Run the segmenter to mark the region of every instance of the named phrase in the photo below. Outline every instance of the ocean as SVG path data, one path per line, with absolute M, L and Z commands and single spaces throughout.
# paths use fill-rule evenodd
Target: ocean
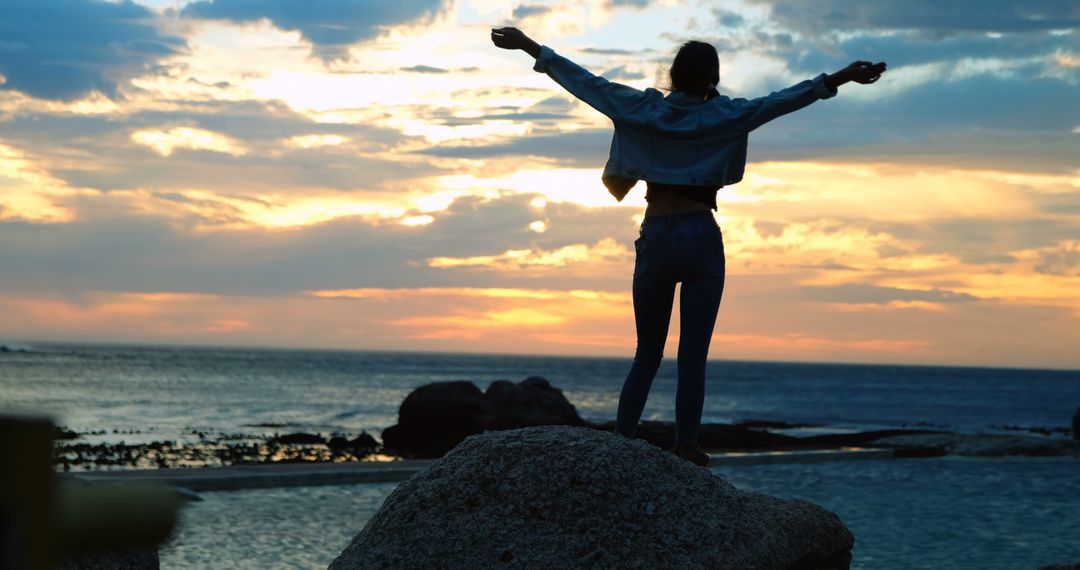
M 198 433 L 261 435 L 294 432 L 373 434 L 396 422 L 397 407 L 413 388 L 432 381 L 471 379 L 483 389 L 493 380 L 543 376 L 563 391 L 585 420 L 613 420 L 629 358 L 600 358 L 306 350 L 34 344 L 26 351 L 0 352 L 0 411 L 45 414 L 90 441 L 195 440 Z M 725 467 L 716 472 L 742 489 L 814 501 L 838 513 L 857 537 L 854 568 L 1027 568 L 1080 556 L 1080 461 L 1073 458 L 1017 458 L 985 459 L 948 458 Z M 715 361 L 709 363 L 704 422 L 768 420 L 819 425 L 802 431 L 840 431 L 923 426 L 967 432 L 1014 432 L 1008 428 L 1047 428 L 1062 438 L 1080 401 L 1080 371 Z M 217 568 L 324 567 L 363 525 L 394 485 L 381 484 L 317 488 L 255 490 L 204 494 L 205 501 L 188 505 L 179 534 L 161 553 L 164 568 L 208 567 Z M 673 358 L 663 363 L 643 418 L 674 420 L 675 363 Z
M 631 359 L 426 353 L 130 346 L 34 345 L 31 351 L 0 353 L 0 409 L 46 413 L 62 425 L 79 432 L 109 432 L 94 437 L 132 442 L 148 439 L 186 439 L 194 432 L 257 434 L 292 431 L 377 433 L 396 422 L 398 406 L 411 390 L 431 381 L 472 380 L 483 390 L 493 380 L 543 376 L 564 392 L 585 420 L 614 420 L 621 386 Z M 833 431 L 908 426 L 929 426 L 968 432 L 996 432 L 1007 426 L 1067 428 L 1080 401 L 1080 371 L 762 362 L 710 361 L 707 368 L 707 390 L 702 422 L 762 420 L 820 424 Z M 664 360 L 642 419 L 674 420 L 675 361 Z

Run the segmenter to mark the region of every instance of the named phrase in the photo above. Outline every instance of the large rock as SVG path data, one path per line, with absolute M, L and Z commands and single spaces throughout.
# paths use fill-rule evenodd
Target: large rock
M 517 384 L 503 380 L 492 383 L 485 394 L 474 383 L 466 381 L 438 382 L 421 386 L 409 394 L 400 406 L 398 424 L 381 432 L 386 452 L 407 456 L 425 458 L 440 457 L 469 436 L 491 430 L 502 430 L 531 426 L 554 425 L 585 425 L 574 407 L 561 391 L 551 386 L 547 380 L 539 377 L 530 377 Z
M 836 515 L 810 503 L 739 491 L 709 471 L 695 466 L 646 443 L 595 430 L 570 427 L 537 427 L 491 432 L 469 438 L 437 462 L 399 486 L 329 568 L 621 568 L 848 569 L 854 538 Z

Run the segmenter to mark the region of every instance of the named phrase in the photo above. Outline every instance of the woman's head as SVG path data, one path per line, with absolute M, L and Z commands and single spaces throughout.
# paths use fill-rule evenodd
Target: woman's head
M 676 55 L 669 71 L 672 90 L 685 92 L 710 98 L 717 95 L 716 86 L 719 82 L 719 61 L 716 49 L 710 44 L 704 42 L 691 40 L 681 46 Z

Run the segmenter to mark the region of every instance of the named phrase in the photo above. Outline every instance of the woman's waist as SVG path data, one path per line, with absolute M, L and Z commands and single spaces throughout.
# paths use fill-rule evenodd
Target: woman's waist
M 717 210 L 716 197 L 718 186 L 673 185 L 648 181 L 645 198 L 648 204 L 645 216 L 676 214 L 687 212 Z
M 709 230 L 716 231 L 719 227 L 711 211 L 707 209 L 701 209 L 678 212 L 664 213 L 654 211 L 650 213 L 648 209 L 640 227 L 642 233 L 646 232 L 667 231 L 679 229 L 686 230 L 692 230 L 696 228 L 703 228 Z

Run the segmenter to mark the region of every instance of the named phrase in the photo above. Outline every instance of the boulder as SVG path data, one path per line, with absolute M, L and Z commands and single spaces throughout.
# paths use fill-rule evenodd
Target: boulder
M 510 429 L 522 427 L 549 425 L 585 425 L 574 407 L 560 390 L 554 387 L 545 378 L 534 376 L 526 379 L 517 384 L 504 380 L 493 382 L 485 393 L 485 397 L 493 405 L 495 415 L 487 429 Z
M 326 443 L 327 447 L 335 451 L 349 451 L 357 455 L 365 455 L 372 452 L 378 448 L 378 442 L 369 434 L 365 431 L 360 434 L 351 440 L 341 436 L 332 436 Z
M 351 543 L 332 563 L 330 569 L 407 568 L 650 568 L 811 569 L 849 569 L 853 536 L 836 515 L 812 503 L 739 491 L 707 469 L 695 466 L 640 440 L 632 440 L 598 430 L 561 426 L 548 426 L 489 432 L 469 438 L 441 459 L 396 488 Z
M 400 406 L 398 423 L 382 431 L 384 449 L 389 453 L 412 457 L 427 458 L 440 457 L 469 436 L 491 430 L 501 430 L 540 425 L 585 425 L 583 421 L 561 391 L 551 386 L 547 380 L 539 377 L 530 377 L 517 384 L 502 380 L 492 383 L 485 394 L 470 381 L 437 382 L 421 386 L 409 394 Z

